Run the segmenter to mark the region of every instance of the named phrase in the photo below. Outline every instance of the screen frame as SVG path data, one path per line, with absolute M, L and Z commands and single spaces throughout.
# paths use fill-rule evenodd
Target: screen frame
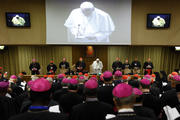
M 171 24 L 171 13 L 149 13 L 147 14 L 147 18 L 146 25 L 147 29 L 169 29 Z M 169 23 L 168 27 L 150 27 L 148 26 L 149 18 L 150 15 L 169 15 Z
M 28 12 L 6 12 L 5 15 L 6 19 L 6 23 L 7 27 L 18 28 L 30 28 L 31 26 L 31 20 L 30 13 Z M 9 26 L 8 23 L 8 18 L 7 20 L 8 14 L 27 14 L 29 19 L 29 26 Z

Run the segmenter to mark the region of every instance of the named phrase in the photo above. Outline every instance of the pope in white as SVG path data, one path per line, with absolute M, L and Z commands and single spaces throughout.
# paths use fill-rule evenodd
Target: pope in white
M 166 23 L 164 19 L 162 17 L 158 16 L 157 17 L 153 19 L 152 24 L 153 22 L 153 26 L 158 27 L 164 27 L 164 26 Z
M 19 15 L 15 15 L 17 16 L 13 17 L 12 21 L 15 26 L 24 26 L 25 22 L 26 23 L 23 17 L 20 17 Z
M 71 42 L 95 42 L 109 42 L 109 37 L 111 34 L 115 29 L 114 23 L 113 22 L 109 14 L 99 9 L 95 8 L 93 4 L 90 2 L 83 2 L 80 6 L 80 8 L 74 9 L 70 14 L 64 25 L 67 27 L 68 35 L 68 41 Z
M 94 73 L 99 74 L 103 73 L 102 72 L 103 66 L 102 60 L 101 62 L 99 58 L 98 58 L 93 62 L 92 67 L 94 71 Z

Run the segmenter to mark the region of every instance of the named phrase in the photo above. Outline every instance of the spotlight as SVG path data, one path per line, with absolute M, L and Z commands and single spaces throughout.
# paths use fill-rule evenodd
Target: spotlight
M 0 46 L 0 50 L 4 50 L 5 46 Z
M 176 52 L 177 51 L 180 51 L 180 47 L 175 47 Z

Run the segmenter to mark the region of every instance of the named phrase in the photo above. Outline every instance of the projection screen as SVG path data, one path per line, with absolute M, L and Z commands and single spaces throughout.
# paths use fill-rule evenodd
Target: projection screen
M 85 2 L 85 4 L 83 0 L 46 0 L 46 40 L 47 44 L 65 44 L 70 45 L 68 44 L 97 45 L 131 45 L 131 0 L 92 0 Z M 87 3 L 93 3 L 92 4 Z

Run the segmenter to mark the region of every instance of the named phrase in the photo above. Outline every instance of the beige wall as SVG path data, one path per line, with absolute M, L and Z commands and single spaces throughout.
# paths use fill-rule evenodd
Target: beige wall
M 180 11 L 179 7 L 180 3 L 180 0 L 132 0 L 132 37 L 131 35 L 133 45 L 180 45 Z M 13 44 L 33 44 L 31 45 L 38 44 L 45 44 L 46 42 L 46 30 L 45 7 L 45 0 L 0 0 L 0 44 L 6 44 L 4 45 Z M 170 13 L 172 14 L 171 25 L 169 29 L 161 30 L 148 30 L 146 27 L 146 17 L 147 13 Z M 27 29 L 19 28 L 8 28 L 6 25 L 5 16 L 5 12 L 30 12 L 31 16 L 31 21 L 32 25 L 31 28 L 25 28 Z
M 0 0 L 0 44 L 45 44 L 46 35 L 46 31 L 45 8 L 45 0 Z M 28 12 L 30 13 L 31 21 L 31 28 L 10 28 L 6 26 L 5 12 Z
M 180 45 L 180 9 L 179 4 L 180 6 L 180 0 L 133 0 L 132 7 L 132 44 L 135 45 Z M 146 17 L 148 13 L 171 13 L 172 15 L 171 20 L 171 24 L 169 29 L 162 30 L 150 30 L 146 28 L 146 23 L 147 19 Z

